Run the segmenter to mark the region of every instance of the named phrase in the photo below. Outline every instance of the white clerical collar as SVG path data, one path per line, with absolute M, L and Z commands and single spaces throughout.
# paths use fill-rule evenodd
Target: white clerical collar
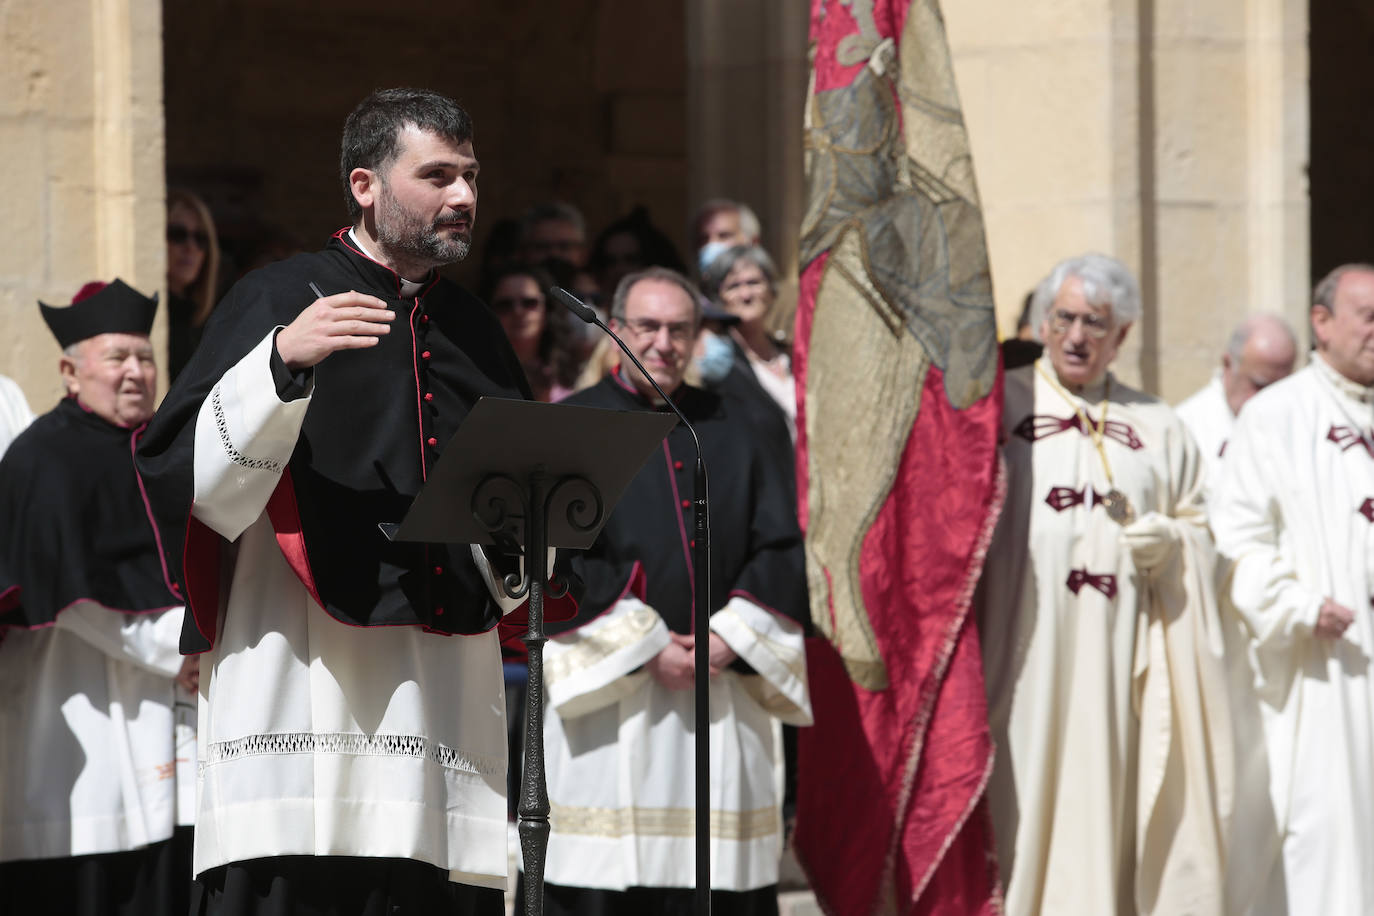
M 414 298 L 426 286 L 424 282 L 411 281 L 397 274 L 400 285 L 400 298 Z M 371 259 L 379 264 L 384 263 L 361 240 L 357 235 L 354 227 L 349 229 L 349 237 L 360 250 Z
M 1374 387 L 1364 386 L 1344 376 L 1329 363 L 1320 351 L 1314 351 L 1313 365 L 1320 376 L 1339 392 L 1350 398 L 1366 404 L 1374 403 Z

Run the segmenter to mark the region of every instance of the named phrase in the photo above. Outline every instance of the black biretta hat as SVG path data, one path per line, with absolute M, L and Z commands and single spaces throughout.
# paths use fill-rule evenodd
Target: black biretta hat
M 55 307 L 39 302 L 42 316 L 62 348 L 83 340 L 105 333 L 123 333 L 147 335 L 151 330 L 158 302 L 157 293 L 148 298 L 117 278 L 112 283 L 92 282 L 85 284 L 74 297 L 71 305 Z

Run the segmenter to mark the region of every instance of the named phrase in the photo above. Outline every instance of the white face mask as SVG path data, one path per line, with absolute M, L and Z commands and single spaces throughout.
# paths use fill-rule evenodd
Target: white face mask
M 702 352 L 696 359 L 696 366 L 704 384 L 713 385 L 722 381 L 729 373 L 734 363 L 735 355 L 731 344 L 720 336 L 709 331 L 703 331 Z
M 733 246 L 732 243 L 720 241 L 712 241 L 701 247 L 698 254 L 698 274 L 704 274 L 707 268 L 715 258 Z

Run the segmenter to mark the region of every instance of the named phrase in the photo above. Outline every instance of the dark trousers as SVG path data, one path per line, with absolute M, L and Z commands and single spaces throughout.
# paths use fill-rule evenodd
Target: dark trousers
M 504 896 L 501 890 L 460 885 L 448 880 L 448 872 L 430 864 L 408 859 L 345 857 L 288 856 L 241 861 L 209 870 L 198 877 L 192 892 L 191 916 L 504 916 Z
M 51 859 L 10 861 L 0 864 L 0 916 L 185 916 L 191 887 L 190 860 L 191 828 L 179 828 L 174 838 L 132 851 Z
M 567 886 L 545 883 L 544 916 L 687 916 L 692 916 L 694 891 L 690 889 L 633 887 L 623 891 L 614 891 Z M 711 891 L 711 916 L 778 916 L 778 887 L 774 885 L 746 892 Z M 524 903 L 523 873 L 517 884 L 515 915 L 522 916 Z

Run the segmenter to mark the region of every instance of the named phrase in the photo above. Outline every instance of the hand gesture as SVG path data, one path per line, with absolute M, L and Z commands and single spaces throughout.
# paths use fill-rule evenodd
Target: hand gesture
M 332 353 L 342 350 L 367 348 L 378 344 L 380 336 L 388 333 L 395 315 L 381 299 L 352 291 L 319 298 L 298 315 L 276 338 L 277 350 L 287 368 L 296 371 L 315 366 Z
M 709 646 L 708 663 L 711 677 L 715 677 L 728 667 L 739 655 L 716 633 L 712 632 L 709 637 Z
M 200 667 L 200 656 L 189 656 L 184 659 L 180 670 L 175 678 L 176 682 L 189 693 L 196 694 L 198 690 Z
M 670 632 L 671 643 L 645 665 L 646 669 L 656 681 L 669 690 L 689 690 L 694 684 L 694 636 Z
M 1354 611 L 1326 597 L 1319 611 L 1318 619 L 1313 629 L 1314 635 L 1328 639 L 1335 639 L 1341 636 L 1354 620 Z

